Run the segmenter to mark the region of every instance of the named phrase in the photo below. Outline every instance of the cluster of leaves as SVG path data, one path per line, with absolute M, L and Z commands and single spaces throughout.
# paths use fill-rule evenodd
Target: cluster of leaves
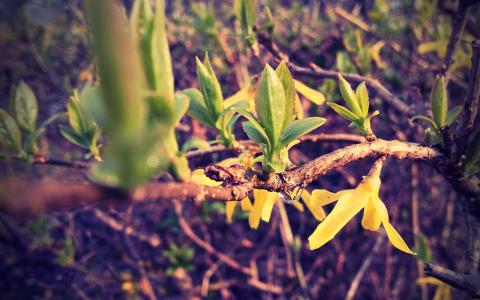
M 40 138 L 44 133 L 47 126 L 62 115 L 55 115 L 45 121 L 37 128 L 38 109 L 38 105 L 36 97 L 32 90 L 23 80 L 18 86 L 12 86 L 10 97 L 10 113 L 0 108 L 0 150 L 7 156 L 13 156 L 25 159 L 30 161 L 39 150 L 38 142 Z
M 370 44 L 365 43 L 363 39 L 363 33 L 359 30 L 344 30 L 343 43 L 347 51 L 353 55 L 357 63 L 360 72 L 364 74 L 370 74 L 372 70 L 372 60 L 380 70 L 387 66 L 380 56 L 380 51 L 386 43 L 382 39 L 374 43 Z M 347 53 L 337 52 L 337 66 L 340 71 L 350 73 L 355 73 L 355 68 L 350 59 Z
M 265 68 L 259 80 L 255 100 L 256 117 L 251 113 L 245 110 L 238 110 L 248 121 L 243 123 L 243 128 L 248 137 L 259 144 L 263 154 L 257 159 L 262 163 L 264 171 L 268 173 L 273 172 L 279 172 L 285 170 L 290 163 L 288 156 L 288 151 L 294 144 L 298 143 L 297 138 L 317 128 L 325 123 L 326 119 L 318 117 L 312 117 L 294 120 L 295 86 L 290 72 L 283 61 L 274 71 L 268 64 Z
M 81 147 L 90 151 L 86 156 L 86 160 L 92 157 L 97 161 L 101 161 L 100 151 L 99 150 L 101 146 L 99 143 L 101 136 L 101 130 L 98 124 L 94 120 L 92 116 L 88 113 L 82 104 L 88 102 L 88 97 L 99 92 L 97 89 L 91 88 L 84 88 L 79 96 L 77 90 L 74 90 L 67 104 L 67 112 L 69 127 L 62 125 L 59 128 L 61 133 L 67 140 L 80 147 Z
M 425 139 L 431 139 L 437 144 L 441 143 L 441 134 L 440 130 L 442 127 L 451 125 L 462 111 L 462 106 L 456 106 L 449 110 L 448 107 L 448 94 L 446 84 L 446 80 L 444 76 L 439 76 L 436 80 L 432 89 L 430 97 L 431 109 L 433 118 L 425 116 L 414 116 L 412 120 L 420 119 L 428 122 L 429 126 L 425 131 Z
M 365 82 L 363 82 L 357 86 L 356 90 L 354 91 L 349 83 L 345 80 L 340 73 L 338 77 L 339 81 L 339 85 L 341 94 L 348 108 L 332 102 L 326 103 L 341 116 L 346 119 L 352 122 L 350 126 L 358 129 L 360 133 L 368 137 L 370 136 L 374 136 L 371 126 L 371 118 L 379 114 L 379 112 L 375 111 L 371 114 L 369 114 L 369 98 Z
M 233 133 L 234 126 L 240 116 L 234 112 L 234 108 L 246 108 L 250 105 L 247 99 L 242 99 L 239 101 L 224 101 L 223 94 L 220 85 L 214 72 L 207 53 L 203 62 L 196 58 L 197 71 L 197 75 L 201 91 L 194 89 L 188 89 L 181 92 L 188 96 L 190 100 L 189 115 L 197 120 L 202 124 L 209 127 L 214 128 L 219 132 L 219 142 L 227 147 L 232 147 L 235 142 L 235 137 Z
M 169 266 L 166 271 L 166 275 L 173 275 L 177 269 L 183 269 L 186 271 L 190 271 L 194 269 L 194 266 L 192 262 L 195 253 L 194 248 L 187 246 L 178 246 L 172 243 L 169 247 L 169 250 L 165 251 L 164 256 L 169 260 Z

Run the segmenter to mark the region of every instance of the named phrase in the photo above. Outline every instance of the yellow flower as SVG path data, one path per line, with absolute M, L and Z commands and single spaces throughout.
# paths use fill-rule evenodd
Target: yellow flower
M 379 176 L 366 176 L 356 189 L 333 193 L 323 190 L 317 190 L 313 192 L 311 202 L 315 206 L 322 206 L 338 200 L 337 204 L 329 215 L 318 226 L 309 238 L 310 248 L 313 250 L 319 248 L 332 239 L 360 210 L 364 210 L 362 225 L 364 229 L 375 231 L 382 225 L 385 229 L 388 237 L 393 246 L 400 250 L 410 254 L 415 254 L 410 249 L 397 231 L 393 227 L 390 223 L 387 209 L 384 203 L 380 199 L 378 195 L 381 182 Z
M 452 298 L 451 291 L 451 287 L 447 284 L 435 278 L 431 277 L 423 277 L 418 279 L 417 279 L 416 283 L 419 285 L 424 285 L 431 284 L 437 286 L 433 300 L 451 300 Z
M 274 192 L 270 192 L 266 190 L 259 190 L 255 189 L 253 192 L 254 200 L 253 206 L 251 212 L 249 216 L 249 224 L 252 229 L 257 229 L 261 220 L 266 221 L 264 222 L 269 222 L 273 208 L 273 206 L 278 199 L 278 195 Z

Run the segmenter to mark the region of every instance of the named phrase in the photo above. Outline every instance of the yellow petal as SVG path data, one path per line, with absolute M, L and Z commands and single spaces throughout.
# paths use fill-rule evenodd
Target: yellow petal
M 450 286 L 445 284 L 444 286 L 443 284 L 444 292 L 444 298 L 442 299 L 447 300 L 452 300 L 452 297 L 451 290 Z
M 436 285 L 440 285 L 444 284 L 443 282 L 435 278 L 431 277 L 422 277 L 417 279 L 416 282 L 419 285 L 425 285 L 429 284 Z
M 386 231 L 388 237 L 393 246 L 400 250 L 413 255 L 416 255 L 408 246 L 400 235 L 389 222 L 389 218 L 387 209 L 384 203 L 377 197 L 375 197 L 373 202 L 377 211 L 381 215 L 382 223 Z
M 294 80 L 294 83 L 296 91 L 314 103 L 318 105 L 320 105 L 324 103 L 326 99 L 324 95 L 321 92 L 311 88 L 307 86 L 301 82 L 297 80 Z
M 331 192 L 327 190 L 322 189 L 318 189 L 313 191 L 312 190 L 311 199 L 311 204 L 315 206 L 324 206 L 333 202 L 337 201 L 340 197 L 346 193 L 350 193 L 354 190 L 344 190 L 334 193 Z
M 377 231 L 378 230 L 380 226 L 382 221 L 381 216 L 376 210 L 373 201 L 374 197 L 370 197 L 364 209 L 362 221 L 362 227 L 367 230 Z
M 191 177 L 190 181 L 198 184 L 210 186 L 218 186 L 222 183 L 213 180 L 209 178 L 204 174 L 204 170 L 202 169 L 197 169 L 193 171 Z
M 383 47 L 385 44 L 386 43 L 382 40 L 379 41 L 373 45 L 371 47 L 369 50 L 373 59 L 377 65 L 380 69 L 387 67 L 387 66 L 380 56 L 380 51 Z
M 233 215 L 235 211 L 235 209 L 237 205 L 237 201 L 227 201 L 226 204 L 226 213 L 227 223 L 232 223 L 233 219 Z
M 443 286 L 438 286 L 436 289 L 433 299 L 434 300 L 442 300 L 443 296 Z
M 301 195 L 301 197 L 303 201 L 312 214 L 318 221 L 322 221 L 326 218 L 326 214 L 321 205 L 316 204 L 312 203 L 312 197 L 310 193 L 308 191 L 304 190 Z
M 264 222 L 269 222 L 273 208 L 274 205 L 279 196 L 275 192 L 263 191 L 266 192 L 265 201 L 262 209 L 261 218 Z
M 252 229 L 257 229 L 259 225 L 261 215 L 263 207 L 265 202 L 265 198 L 263 195 L 262 190 L 254 190 L 253 193 L 254 197 L 254 201 L 253 206 L 251 212 L 249 216 L 249 224 Z
M 368 199 L 364 194 L 356 190 L 354 192 L 345 194 L 341 196 L 331 213 L 318 225 L 316 229 L 309 238 L 310 248 L 312 250 L 319 248 L 329 241 L 334 238 L 337 233 L 363 208 L 364 208 Z
M 243 100 L 248 100 L 250 108 L 250 109 L 254 110 L 255 106 L 255 91 L 254 87 L 247 87 L 240 89 L 238 92 L 224 100 L 224 104 L 225 108 L 227 108 Z
M 298 201 L 295 201 L 290 204 L 298 210 L 298 211 L 303 212 L 304 212 L 304 208 L 303 204 Z
M 249 198 L 247 197 L 246 197 L 240 202 L 241 204 L 241 208 L 243 211 L 247 211 L 247 212 L 252 210 L 252 204 Z

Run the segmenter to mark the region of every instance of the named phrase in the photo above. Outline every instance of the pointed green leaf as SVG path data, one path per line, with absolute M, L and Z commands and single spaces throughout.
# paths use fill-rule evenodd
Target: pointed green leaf
M 368 117 L 369 105 L 369 98 L 365 82 L 361 82 L 357 87 L 356 92 L 356 96 L 359 101 L 360 107 L 362 111 L 364 117 Z
M 353 122 L 357 120 L 358 118 L 355 114 L 346 108 L 335 103 L 329 102 L 327 102 L 327 105 L 332 108 L 335 112 L 344 118 Z
M 59 125 L 60 132 L 65 138 L 66 139 L 72 143 L 83 148 L 88 149 L 90 145 L 89 141 L 79 134 L 74 131 L 70 128 L 66 126 L 62 125 Z
M 234 0 L 234 7 L 237 18 L 240 22 L 242 30 L 245 34 L 251 34 L 253 31 L 253 27 L 255 24 L 257 16 L 256 15 L 256 6 L 254 0 Z
M 107 124 L 107 113 L 106 109 L 105 104 L 100 86 L 84 87 L 79 96 L 82 109 L 89 117 L 89 119 L 96 123 L 96 124 L 102 128 L 105 128 Z
M 187 95 L 179 93 L 175 93 L 175 108 L 173 120 L 173 124 L 176 126 L 180 121 L 187 111 L 189 107 L 190 99 Z
M 255 118 L 251 113 L 245 110 L 234 110 L 236 111 L 244 117 L 250 122 L 250 127 L 254 127 L 257 132 L 262 136 L 262 140 L 267 142 L 261 142 L 263 143 L 269 147 L 270 147 L 271 143 L 265 130 L 261 125 Z
M 441 77 L 437 78 L 431 92 L 431 102 L 433 118 L 438 128 L 444 126 L 446 120 L 448 108 L 448 97 L 445 78 L 444 76 L 439 76 Z
M 355 93 L 351 87 L 351 86 L 343 77 L 339 72 L 338 76 L 340 91 L 344 100 L 350 108 L 353 113 L 358 116 L 362 116 L 362 111 L 360 108 L 357 97 L 356 97 Z
M 283 86 L 281 82 L 273 69 L 267 64 L 259 80 L 256 98 L 256 110 L 260 123 L 265 130 L 274 149 L 279 140 L 281 133 L 284 129 L 284 121 L 286 117 L 286 107 L 287 103 Z
M 449 111 L 448 111 L 445 122 L 445 125 L 451 125 L 460 114 L 462 112 L 463 106 L 459 105 L 460 106 L 456 106 Z
M 21 152 L 21 132 L 16 122 L 7 112 L 0 108 L 0 144 L 10 149 L 14 150 L 18 153 Z
M 212 119 L 217 120 L 220 115 L 223 111 L 223 97 L 220 85 L 216 77 L 212 68 L 207 53 L 203 64 L 197 56 L 196 63 L 197 75 L 199 83 L 205 102 L 207 108 Z
M 30 88 L 26 83 L 22 81 L 16 89 L 16 92 L 13 104 L 13 110 L 14 116 L 20 128 L 28 132 L 33 132 L 35 129 L 38 113 L 38 107 L 37 100 L 33 92 Z
M 211 117 L 205 103 L 204 98 L 201 92 L 196 89 L 191 88 L 178 92 L 185 95 L 190 98 L 190 103 L 188 111 L 188 115 L 195 119 L 201 123 L 206 126 L 215 127 L 215 122 L 216 120 Z
M 87 134 L 87 132 L 91 131 L 94 126 L 93 121 L 84 112 L 79 99 L 76 91 L 74 91 L 67 104 L 67 112 L 69 123 L 72 129 L 80 135 L 82 136 Z
M 130 25 L 132 33 L 134 40 L 139 42 L 143 37 L 146 33 L 150 24 L 153 14 L 150 3 L 150 0 L 136 0 L 133 5 L 132 10 L 130 17 Z
M 286 103 L 285 106 L 285 117 L 283 122 L 283 128 L 285 128 L 292 119 L 293 115 L 295 98 L 296 97 L 295 86 L 291 73 L 283 60 L 278 66 L 275 71 L 278 77 L 282 84 L 285 94 Z
M 288 126 L 282 134 L 280 138 L 280 143 L 281 147 L 287 145 L 299 137 L 321 126 L 326 122 L 326 118 L 316 117 L 309 117 L 299 120 L 295 121 Z
M 267 144 L 267 141 L 265 135 L 261 132 L 257 130 L 257 129 L 251 122 L 247 121 L 245 122 L 243 122 L 242 125 L 244 131 L 248 137 L 250 139 L 260 144 L 263 143 L 263 144 Z

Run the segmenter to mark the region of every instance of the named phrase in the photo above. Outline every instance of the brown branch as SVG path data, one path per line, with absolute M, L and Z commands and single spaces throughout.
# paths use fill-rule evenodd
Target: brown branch
M 442 156 L 437 150 L 412 143 L 397 141 L 388 141 L 380 139 L 372 142 L 357 144 L 342 148 L 327 154 L 321 156 L 304 165 L 288 171 L 272 174 L 267 178 L 262 178 L 262 175 L 249 170 L 237 167 L 233 169 L 227 168 L 221 168 L 217 166 L 210 166 L 206 168 L 206 174 L 212 179 L 225 182 L 244 182 L 250 184 L 253 188 L 266 189 L 271 191 L 284 192 L 291 191 L 298 187 L 303 188 L 317 178 L 325 174 L 330 170 L 354 161 L 363 159 L 369 157 L 377 157 L 385 155 L 391 157 L 399 159 L 428 160 L 433 160 Z
M 459 0 L 457 11 L 455 15 L 454 22 L 451 35 L 447 47 L 447 51 L 445 56 L 443 62 L 441 70 L 441 74 L 445 75 L 453 61 L 453 56 L 461 40 L 468 18 L 469 10 L 470 12 L 471 1 Z
M 425 274 L 432 277 L 436 278 L 446 283 L 451 286 L 464 291 L 474 298 L 480 297 L 480 276 L 476 275 L 466 274 L 461 274 L 456 272 L 434 264 L 427 263 L 425 266 Z
M 372 261 L 377 255 L 381 248 L 380 248 L 383 243 L 385 239 L 385 236 L 382 232 L 382 234 L 378 236 L 374 245 L 371 251 L 367 257 L 363 262 L 360 268 L 356 274 L 353 280 L 347 293 L 346 300 L 350 300 L 354 299 L 355 294 L 365 273 L 368 269 Z
M 297 75 L 304 75 L 319 78 L 328 78 L 337 79 L 339 72 L 336 71 L 326 70 L 312 63 L 309 67 L 302 67 L 290 62 L 288 56 L 280 50 L 278 46 L 271 39 L 271 38 L 264 33 L 257 32 L 258 42 L 270 52 L 278 60 L 284 60 L 287 64 L 292 72 Z M 356 74 L 348 73 L 342 73 L 342 76 L 350 82 L 360 83 L 365 81 L 368 86 L 376 91 L 379 96 L 399 112 L 406 115 L 408 117 L 412 117 L 414 114 L 414 110 L 391 92 L 376 79 Z
M 351 145 L 321 156 L 300 167 L 280 173 L 272 174 L 266 178 L 263 174 L 237 165 L 227 168 L 213 165 L 206 168 L 206 174 L 212 179 L 223 182 L 223 186 L 206 186 L 193 183 L 148 183 L 129 192 L 87 184 L 71 184 L 45 181 L 27 182 L 12 178 L 0 183 L 0 209 L 19 214 L 34 214 L 44 211 L 63 210 L 83 205 L 104 202 L 115 205 L 121 205 L 122 203 L 177 199 L 182 200 L 192 199 L 196 201 L 213 200 L 221 201 L 242 200 L 254 189 L 266 189 L 271 191 L 284 192 L 291 191 L 298 187 L 304 187 L 330 170 L 354 161 L 370 157 L 388 156 L 399 159 L 408 159 L 430 161 L 443 157 L 437 150 L 412 143 L 397 141 L 388 141 L 379 139 L 372 142 Z
M 468 87 L 467 96 L 464 106 L 462 119 L 463 121 L 460 128 L 460 132 L 465 144 L 474 128 L 474 125 L 477 114 L 479 98 L 480 98 L 480 40 L 472 40 L 472 64 L 469 81 Z

